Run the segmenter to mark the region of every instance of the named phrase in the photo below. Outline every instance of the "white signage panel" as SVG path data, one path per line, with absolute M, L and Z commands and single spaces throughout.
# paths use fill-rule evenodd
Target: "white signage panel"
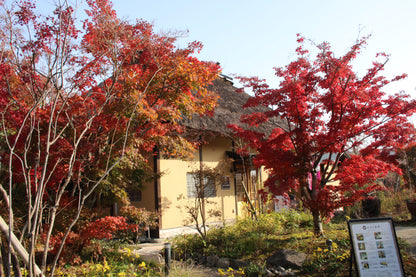
M 401 260 L 400 252 L 398 246 L 395 232 L 393 222 L 391 218 L 373 218 L 375 219 L 352 220 L 347 221 L 350 233 L 351 242 L 355 259 L 356 266 L 359 276 L 372 277 L 388 276 L 389 277 L 398 277 L 405 276 Z

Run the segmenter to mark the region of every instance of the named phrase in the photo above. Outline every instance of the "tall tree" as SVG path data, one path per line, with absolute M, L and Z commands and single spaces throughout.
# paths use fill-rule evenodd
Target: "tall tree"
M 219 72 L 218 64 L 198 60 L 192 55 L 202 48 L 201 42 L 192 42 L 185 49 L 176 48 L 176 36 L 154 34 L 152 25 L 143 21 L 132 23 L 120 20 L 108 0 L 87 0 L 89 7 L 82 29 L 78 29 L 74 9 L 64 0 L 48 17 L 36 14 L 34 1 L 21 1 L 15 4 L 15 8 L 2 5 L 3 11 L 0 32 L 0 113 L 1 138 L 0 147 L 1 160 L 0 205 L 7 208 L 0 211 L 0 216 L 8 218 L 9 230 L 5 235 L 10 241 L 13 233 L 17 233 L 27 246 L 30 276 L 35 275 L 35 247 L 39 246 L 40 233 L 44 237 L 41 270 L 45 275 L 50 239 L 54 232 L 56 215 L 69 204 L 76 207 L 77 213 L 68 227 L 58 253 L 54 258 L 51 274 L 52 276 L 66 237 L 74 226 L 86 201 L 107 177 L 110 171 L 126 158 L 125 152 L 133 153 L 138 165 L 147 161 L 137 153 L 153 149 L 160 142 L 170 142 L 171 154 L 185 151 L 194 146 L 178 135 L 182 130 L 178 122 L 181 117 L 212 112 L 217 96 L 206 88 Z M 14 221 L 16 216 L 22 217 L 22 223 Z
M 261 133 L 234 125 L 229 126 L 240 136 L 249 142 L 250 146 L 259 152 L 254 161 L 258 166 L 264 165 L 269 174 L 266 185 L 272 193 L 277 194 L 294 191 L 312 213 L 314 218 L 314 232 L 318 235 L 323 234 L 322 225 L 322 218 L 337 208 L 351 204 L 363 197 L 368 192 L 379 188 L 376 180 L 391 170 L 397 170 L 396 165 L 390 163 L 396 146 L 407 142 L 414 129 L 407 119 L 415 110 L 416 102 L 402 92 L 394 95 L 387 95 L 382 89 L 389 83 L 404 78 L 405 74 L 388 80 L 380 74 L 389 58 L 384 54 L 377 54 L 378 61 L 361 77 L 353 70 L 353 62 L 366 43 L 367 38 L 363 38 L 356 42 L 346 54 L 340 57 L 336 57 L 327 42 L 316 45 L 317 55 L 313 60 L 304 46 L 304 38 L 298 35 L 297 59 L 283 68 L 275 68 L 280 84 L 278 88 L 270 88 L 264 81 L 257 78 L 241 78 L 244 86 L 253 90 L 254 96 L 247 101 L 244 107 L 261 106 L 270 107 L 269 111 L 242 116 L 242 121 L 253 126 L 266 123 L 272 126 L 270 133 Z M 334 185 L 334 181 L 339 181 L 339 185 Z

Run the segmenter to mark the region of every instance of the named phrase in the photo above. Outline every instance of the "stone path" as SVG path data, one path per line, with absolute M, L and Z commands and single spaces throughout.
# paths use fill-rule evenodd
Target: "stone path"
M 395 227 L 396 235 L 398 237 L 405 240 L 409 243 L 410 247 L 410 253 L 415 259 L 416 257 L 416 226 L 407 227 L 403 227 L 399 226 L 400 227 Z

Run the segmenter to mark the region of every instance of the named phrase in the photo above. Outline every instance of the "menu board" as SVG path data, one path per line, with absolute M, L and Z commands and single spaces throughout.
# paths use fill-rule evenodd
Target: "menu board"
M 349 231 L 355 259 L 356 268 L 358 272 L 359 276 L 371 277 L 372 276 L 390 276 L 388 277 L 405 276 L 393 223 L 392 218 L 375 218 L 373 219 L 365 219 L 349 220 L 348 223 Z

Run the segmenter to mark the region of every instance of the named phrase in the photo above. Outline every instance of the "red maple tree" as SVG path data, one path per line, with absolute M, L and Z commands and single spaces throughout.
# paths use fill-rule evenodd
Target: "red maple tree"
M 193 42 L 184 48 L 176 48 L 176 37 L 154 33 L 152 25 L 144 21 L 129 22 L 119 19 L 109 0 L 88 0 L 87 20 L 83 21 L 81 30 L 77 27 L 74 9 L 66 3 L 57 6 L 50 16 L 37 15 L 34 1 L 20 1 L 9 8 L 5 6 L 4 20 L 0 28 L 0 109 L 1 139 L 0 146 L 1 162 L 0 205 L 6 208 L 1 210 L 0 217 L 7 217 L 11 231 L 28 238 L 26 242 L 26 254 L 31 276 L 37 271 L 34 256 L 42 229 L 46 226 L 45 242 L 40 270 L 45 273 L 50 240 L 54 232 L 56 215 L 70 205 L 77 208 L 78 212 L 64 233 L 63 240 L 69 235 L 86 201 L 107 178 L 110 172 L 126 159 L 125 152 L 134 153 L 138 164 L 147 162 L 140 151 L 149 151 L 161 143 L 170 142 L 166 155 L 186 152 L 192 145 L 180 136 L 182 128 L 178 123 L 183 116 L 211 113 L 218 97 L 207 88 L 216 77 L 220 69 L 216 63 L 200 61 L 193 55 L 203 47 L 200 42 Z M 52 275 L 63 246 L 62 242 L 52 265 Z M 21 217 L 26 224 L 15 224 L 14 217 Z M 49 224 L 43 225 L 46 217 Z
M 263 106 L 271 108 L 265 112 L 255 113 L 242 117 L 242 122 L 255 126 L 266 124 L 271 128 L 270 133 L 262 133 L 235 125 L 230 126 L 236 133 L 247 141 L 258 153 L 255 159 L 256 166 L 264 166 L 270 175 L 265 183 L 270 192 L 277 195 L 293 191 L 297 196 L 312 213 L 314 218 L 314 232 L 318 235 L 323 234 L 321 219 L 337 208 L 349 205 L 359 200 L 369 192 L 381 188 L 376 181 L 390 170 L 398 171 L 393 156 L 397 146 L 406 143 L 414 132 L 414 127 L 406 120 L 415 110 L 416 102 L 403 93 L 388 95 L 382 89 L 388 84 L 406 77 L 401 75 L 389 80 L 380 75 L 388 59 L 387 55 L 381 53 L 377 56 L 381 61 L 374 62 L 372 67 L 361 77 L 353 71 L 352 63 L 365 45 L 368 38 L 358 40 L 344 56 L 336 57 L 327 42 L 317 45 L 317 55 L 313 60 L 304 46 L 304 38 L 298 36 L 297 60 L 292 62 L 283 68 L 275 68 L 280 84 L 278 88 L 270 88 L 264 81 L 257 78 L 240 78 L 245 87 L 252 89 L 255 95 L 246 102 L 245 107 Z

